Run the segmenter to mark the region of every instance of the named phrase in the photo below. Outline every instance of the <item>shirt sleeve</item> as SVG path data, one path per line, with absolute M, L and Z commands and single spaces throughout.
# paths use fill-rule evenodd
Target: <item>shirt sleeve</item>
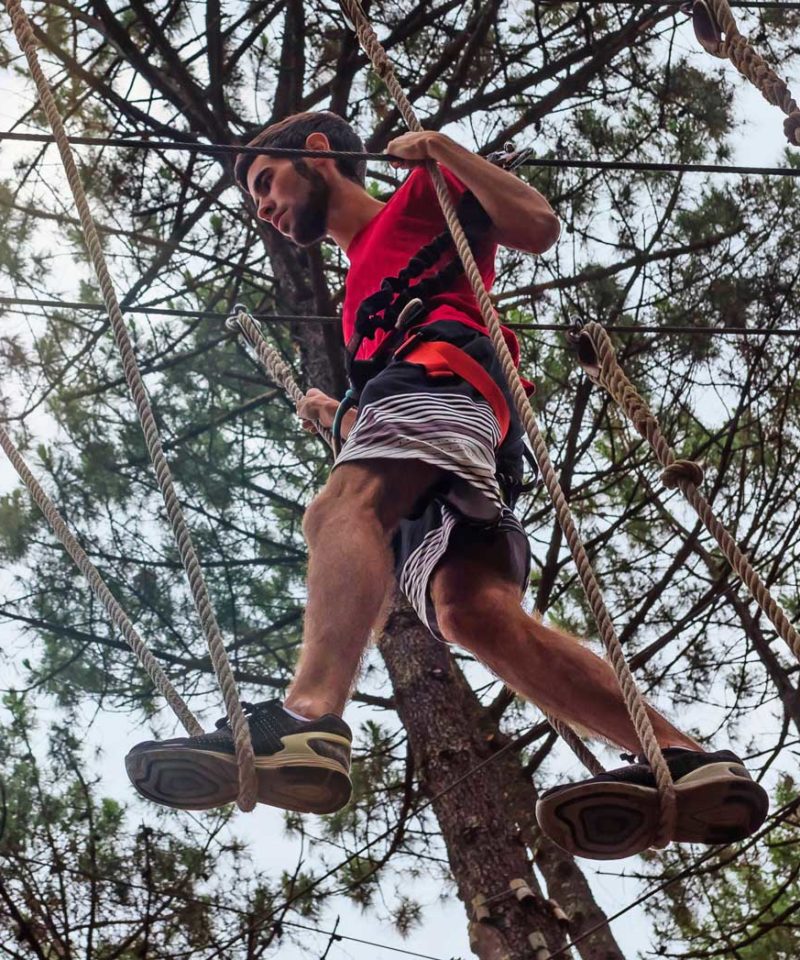
M 440 208 L 438 198 L 430 173 L 425 167 L 421 166 L 413 170 L 408 179 L 409 197 L 414 204 L 426 205 L 430 204 L 434 205 L 432 209 L 438 211 Z M 447 168 L 439 165 L 439 169 L 443 175 L 452 199 L 457 204 L 467 189 L 466 185 L 454 174 Z M 422 206 L 423 210 L 427 206 Z

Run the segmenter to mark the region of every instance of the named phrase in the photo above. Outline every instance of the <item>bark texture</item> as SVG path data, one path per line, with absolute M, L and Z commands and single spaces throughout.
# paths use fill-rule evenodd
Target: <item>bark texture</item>
M 393 685 L 398 712 L 408 734 L 415 765 L 425 795 L 435 798 L 432 806 L 440 826 L 459 895 L 468 913 L 472 949 L 481 960 L 541 960 L 566 943 L 566 939 L 603 918 L 579 869 L 568 855 L 539 837 L 534 816 L 536 793 L 523 774 L 518 755 L 510 750 L 491 761 L 491 757 L 507 742 L 470 688 L 447 647 L 434 639 L 403 600 L 397 598 L 379 643 Z M 619 960 L 623 957 L 608 930 L 586 940 L 584 960 Z M 559 905 L 576 916 L 576 923 L 566 924 L 540 889 L 529 850 L 534 843 L 538 850 L 537 859 Z M 511 893 L 510 882 L 522 879 L 533 894 L 519 900 Z M 487 899 L 488 917 L 480 920 L 476 917 L 475 897 Z

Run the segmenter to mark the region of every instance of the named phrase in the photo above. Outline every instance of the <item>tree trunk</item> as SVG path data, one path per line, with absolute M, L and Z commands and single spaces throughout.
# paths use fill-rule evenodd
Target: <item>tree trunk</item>
M 397 599 L 379 643 L 392 682 L 398 711 L 406 729 L 422 788 L 427 796 L 435 798 L 432 806 L 438 820 L 459 895 L 468 913 L 471 948 L 481 960 L 542 960 L 565 943 L 566 927 L 539 888 L 526 844 L 534 821 L 535 791 L 523 778 L 518 755 L 510 751 L 480 769 L 504 741 L 454 661 L 447 646 L 436 641 L 420 623 L 405 601 Z M 543 873 L 580 921 L 568 931 L 570 935 L 603 918 L 579 869 L 565 852 L 550 850 L 554 846 L 545 840 L 539 847 Z M 586 960 L 621 960 L 622 956 L 609 932 L 587 939 Z M 509 883 L 522 880 L 529 891 L 518 901 Z M 476 915 L 476 898 L 486 898 L 488 914 L 483 920 Z M 463 782 L 448 788 L 464 776 Z

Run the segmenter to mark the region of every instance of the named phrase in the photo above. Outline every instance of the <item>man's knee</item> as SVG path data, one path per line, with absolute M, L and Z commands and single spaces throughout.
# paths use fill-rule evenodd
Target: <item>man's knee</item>
M 502 582 L 480 586 L 473 591 L 466 590 L 460 593 L 445 587 L 433 594 L 437 621 L 442 635 L 450 642 L 455 643 L 479 655 L 483 655 L 486 651 L 514 640 L 522 630 L 527 617 L 521 606 L 520 588 L 510 583 Z
M 325 487 L 306 509 L 303 519 L 303 529 L 307 542 L 312 543 L 328 530 L 335 531 L 340 535 L 347 535 L 348 525 L 356 522 L 373 524 L 388 533 L 381 508 L 382 494 L 380 476 L 359 468 L 343 465 L 333 473 Z

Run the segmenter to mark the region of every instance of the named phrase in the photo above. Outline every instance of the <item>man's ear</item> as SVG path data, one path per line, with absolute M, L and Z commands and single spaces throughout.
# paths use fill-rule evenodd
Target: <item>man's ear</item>
M 331 149 L 330 142 L 326 134 L 317 131 L 308 135 L 305 142 L 306 149 L 319 151 L 322 150 L 326 151 Z M 306 158 L 306 162 L 316 167 L 323 168 L 335 169 L 335 160 L 326 158 Z
M 327 135 L 321 132 L 313 132 L 307 136 L 305 143 L 306 148 L 310 150 L 330 150 L 330 143 Z

